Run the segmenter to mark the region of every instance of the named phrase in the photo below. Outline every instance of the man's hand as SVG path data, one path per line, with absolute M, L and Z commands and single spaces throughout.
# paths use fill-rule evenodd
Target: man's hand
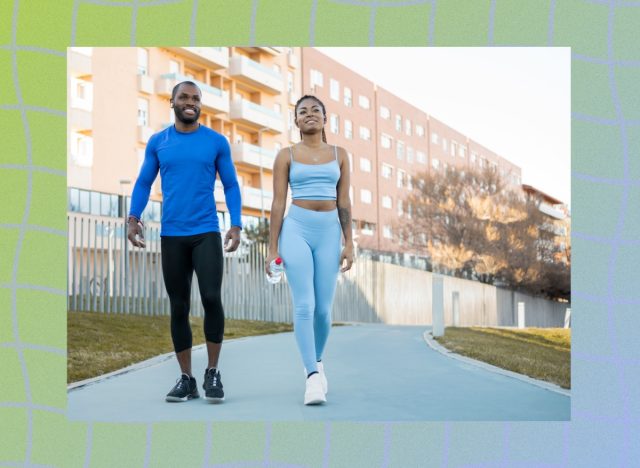
M 225 236 L 224 243 L 224 250 L 227 252 L 232 252 L 236 251 L 240 244 L 240 227 L 236 226 L 232 226 L 227 232 Z
M 127 225 L 127 236 L 132 245 L 138 247 L 145 248 L 145 245 L 143 231 L 143 225 L 141 221 L 133 217 L 129 217 Z M 136 238 L 138 235 L 139 239 Z
M 345 265 L 341 267 L 340 272 L 345 272 L 351 268 L 354 260 L 354 253 L 353 244 L 347 244 L 342 251 L 340 259 L 340 265 L 345 264 Z

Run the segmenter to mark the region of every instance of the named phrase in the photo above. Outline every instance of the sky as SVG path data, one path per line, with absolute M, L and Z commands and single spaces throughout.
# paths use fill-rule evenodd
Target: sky
M 533 186 L 570 206 L 570 48 L 518 48 L 514 47 L 466 48 L 379 47 L 375 48 L 317 47 L 318 50 L 380 86 L 521 167 L 522 171 L 522 183 Z

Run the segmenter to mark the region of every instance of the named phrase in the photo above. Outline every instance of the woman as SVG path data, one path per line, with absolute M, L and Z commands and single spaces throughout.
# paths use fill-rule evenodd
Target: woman
M 294 306 L 294 332 L 307 377 L 304 399 L 304 405 L 326 403 L 327 382 L 321 360 L 331 326 L 331 312 L 338 274 L 351 268 L 353 260 L 353 246 L 351 226 L 351 204 L 349 194 L 349 160 L 345 149 L 327 144 L 324 129 L 326 113 L 323 103 L 314 96 L 305 95 L 295 105 L 295 124 L 300 130 L 302 142 L 280 151 L 275 160 L 273 173 L 274 195 L 271 211 L 269 253 L 266 259 L 266 273 L 270 275 L 270 264 L 278 255 L 282 258 L 290 287 Z M 292 203 L 287 216 L 283 221 L 288 183 L 291 187 Z M 345 241 L 341 250 L 341 230 Z

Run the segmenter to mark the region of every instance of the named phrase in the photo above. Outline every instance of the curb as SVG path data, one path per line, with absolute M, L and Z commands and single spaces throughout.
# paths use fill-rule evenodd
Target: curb
M 156 356 L 120 369 L 95 377 L 71 383 L 67 385 L 67 393 L 98 383 L 111 378 L 160 364 L 172 359 L 175 359 L 175 352 L 171 352 Z M 250 338 L 253 336 L 245 336 L 247 337 L 234 338 L 225 340 L 225 344 Z M 193 352 L 206 348 L 206 343 L 191 347 Z
M 496 373 L 519 380 L 568 397 L 572 396 L 570 390 L 565 389 L 555 384 L 532 378 L 528 376 L 511 371 L 455 353 L 449 350 L 435 341 L 429 330 L 425 330 L 423 337 L 426 343 L 434 350 L 446 356 L 474 366 L 479 367 L 485 370 Z

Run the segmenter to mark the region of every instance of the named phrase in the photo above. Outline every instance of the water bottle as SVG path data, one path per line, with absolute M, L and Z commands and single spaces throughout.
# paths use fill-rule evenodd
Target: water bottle
M 273 260 L 270 264 L 271 275 L 270 277 L 267 273 L 266 277 L 267 281 L 272 284 L 276 284 L 281 280 L 284 269 L 283 263 L 281 258 L 277 256 L 277 258 Z

